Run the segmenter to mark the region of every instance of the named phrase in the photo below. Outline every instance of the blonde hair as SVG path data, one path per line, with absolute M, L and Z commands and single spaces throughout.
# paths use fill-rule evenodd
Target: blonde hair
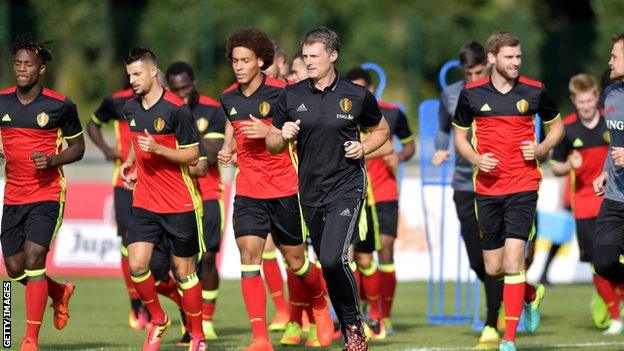
M 571 77 L 570 81 L 568 86 L 570 94 L 574 96 L 581 93 L 593 91 L 598 91 L 598 84 L 596 78 L 588 74 L 581 73 Z

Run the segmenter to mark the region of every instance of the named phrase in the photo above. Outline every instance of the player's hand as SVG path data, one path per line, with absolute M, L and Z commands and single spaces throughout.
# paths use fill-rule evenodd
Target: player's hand
M 121 164 L 119 172 L 120 172 L 120 176 L 125 183 L 126 180 L 128 171 L 132 168 L 133 164 L 134 163 L 130 162 L 127 161 L 122 164 Z
M 612 148 L 611 155 L 613 160 L 613 164 L 617 167 L 624 167 L 624 148 L 622 147 L 617 147 L 613 146 Z
M 477 167 L 482 171 L 486 173 L 490 172 L 491 171 L 497 166 L 500 161 L 499 160 L 495 158 L 493 153 L 488 152 L 481 155 L 479 155 L 477 162 Z
M 573 150 L 568 159 L 571 169 L 576 169 L 580 168 L 583 162 L 583 158 L 581 154 L 578 150 Z
M 3 146 L 0 142 L 0 158 L 5 158 L 4 149 L 3 151 Z
M 345 155 L 345 157 L 351 159 L 360 159 L 364 157 L 365 155 L 365 151 L 363 146 L 361 142 L 355 141 L 348 141 L 344 143 Z
M 145 152 L 153 153 L 157 153 L 157 152 L 161 146 L 162 145 L 158 144 L 148 131 L 145 129 L 144 131 L 145 135 L 144 136 L 140 135 L 138 137 L 138 144 L 141 150 Z
M 436 166 L 438 166 L 447 161 L 448 161 L 450 154 L 451 153 L 447 150 L 437 150 L 434 154 L 432 158 L 432 164 Z
M 524 158 L 524 160 L 529 161 L 535 160 L 540 158 L 541 155 L 539 151 L 539 146 L 533 141 L 526 141 L 526 140 L 522 142 L 520 147 Z
M 259 119 L 250 114 L 249 115 L 250 120 L 241 122 L 242 128 L 241 126 L 241 131 L 245 137 L 252 139 L 264 139 L 269 132 L 270 126 Z
M 112 147 L 114 148 L 108 148 L 105 152 L 105 156 L 107 161 L 115 161 L 121 158 L 121 154 L 116 147 Z
M 35 168 L 39 170 L 47 168 L 51 166 L 51 157 L 49 157 L 43 153 L 41 152 L 33 152 L 30 157 L 34 164 Z
M 601 196 L 604 195 L 607 180 L 608 176 L 607 177 L 607 172 L 602 172 L 592 183 L 594 191 L 597 196 Z
M 398 154 L 397 154 L 393 152 L 393 153 L 387 155 L 383 157 L 383 158 L 386 163 L 386 165 L 392 168 L 395 168 L 399 166 L 400 160 Z
M 234 163 L 234 156 L 229 147 L 225 146 L 217 153 L 217 158 L 219 163 L 224 167 L 232 167 Z
M 298 119 L 294 122 L 286 122 L 282 127 L 282 137 L 285 142 L 289 142 L 295 139 L 297 136 L 300 129 L 301 120 L 299 119 Z

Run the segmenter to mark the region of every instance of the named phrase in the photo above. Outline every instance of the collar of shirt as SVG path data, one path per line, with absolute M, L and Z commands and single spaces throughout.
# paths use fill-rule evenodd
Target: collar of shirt
M 335 77 L 334 81 L 327 87 L 323 90 L 317 89 L 314 84 L 314 82 L 312 78 L 308 78 L 308 85 L 312 92 L 315 93 L 320 93 L 324 94 L 325 93 L 329 90 L 334 91 L 337 87 L 341 77 L 339 73 L 334 68 Z

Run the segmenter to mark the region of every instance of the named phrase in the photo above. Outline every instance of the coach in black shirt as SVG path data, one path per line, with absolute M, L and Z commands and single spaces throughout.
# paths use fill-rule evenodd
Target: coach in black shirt
M 299 188 L 304 217 L 309 229 L 314 248 L 321 263 L 332 303 L 341 323 L 347 350 L 361 350 L 367 348 L 357 304 L 356 287 L 353 275 L 348 265 L 347 250 L 358 227 L 358 220 L 366 189 L 365 155 L 378 149 L 388 138 L 388 125 L 382 116 L 374 96 L 364 88 L 340 77 L 334 67 L 339 55 L 340 42 L 336 33 L 324 27 L 320 27 L 307 33 L 302 40 L 302 51 L 309 78 L 286 88 L 282 92 L 272 121 L 273 125 L 266 139 L 267 148 L 272 153 L 280 153 L 295 139 L 299 160 Z M 364 131 L 369 134 L 362 142 L 359 134 Z

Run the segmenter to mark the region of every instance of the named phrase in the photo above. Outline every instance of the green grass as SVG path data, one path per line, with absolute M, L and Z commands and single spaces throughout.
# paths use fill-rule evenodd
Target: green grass
M 47 309 L 40 339 L 42 350 L 139 350 L 145 333 L 131 331 L 127 324 L 128 303 L 122 279 L 76 279 L 77 289 L 70 306 L 71 318 L 67 328 L 58 332 L 51 323 L 51 309 Z M 518 343 L 519 350 L 560 350 L 564 349 L 587 350 L 624 350 L 624 336 L 605 337 L 593 326 L 588 309 L 592 286 L 575 284 L 554 286 L 547 289 L 542 308 L 543 322 L 536 335 L 519 334 Z M 468 325 L 456 326 L 431 326 L 426 324 L 427 287 L 425 283 L 401 283 L 398 288 L 393 321 L 397 333 L 383 341 L 371 343 L 371 350 L 420 350 L 467 349 L 475 345 L 478 335 Z M 223 281 L 215 318 L 216 327 L 220 337 L 219 341 L 209 343 L 209 350 L 233 350 L 242 349 L 250 342 L 250 333 L 238 281 Z M 24 288 L 18 284 L 13 284 L 12 300 L 13 349 L 17 349 L 24 332 Z M 164 303 L 166 309 L 174 318 L 174 325 L 163 337 L 162 350 L 177 350 L 175 343 L 180 336 L 177 312 L 173 304 L 168 301 Z M 303 350 L 306 348 L 290 348 L 276 347 L 276 350 Z M 280 334 L 272 334 L 273 341 L 277 345 Z M 337 341 L 331 349 L 337 351 L 341 347 Z

